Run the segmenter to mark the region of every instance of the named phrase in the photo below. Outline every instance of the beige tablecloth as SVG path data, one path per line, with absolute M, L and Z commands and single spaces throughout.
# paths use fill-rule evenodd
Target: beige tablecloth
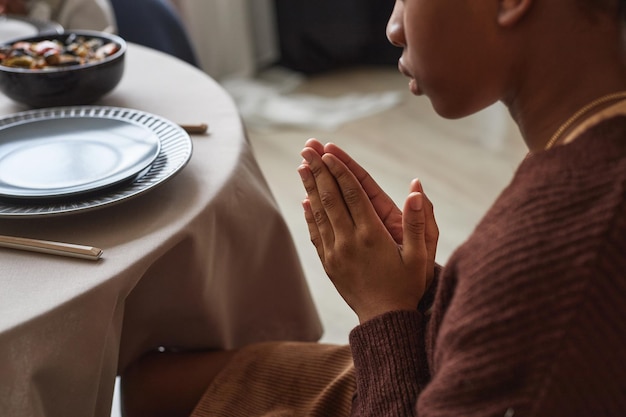
M 322 332 L 289 232 L 254 158 L 235 107 L 229 96 L 209 77 L 193 67 L 155 51 L 130 44 L 124 78 L 116 90 L 97 104 L 134 108 L 160 115 L 178 123 L 208 122 L 211 134 L 193 136 L 194 153 L 188 165 L 171 180 L 139 197 L 106 208 L 63 216 L 0 220 L 0 234 L 13 235 L 91 245 L 105 249 L 102 260 L 95 262 L 0 248 L 0 416 L 40 416 L 109 416 L 115 375 L 139 355 L 161 346 L 185 349 L 237 347 L 255 341 L 275 339 L 316 340 Z M 0 96 L 0 114 L 4 115 L 24 109 Z

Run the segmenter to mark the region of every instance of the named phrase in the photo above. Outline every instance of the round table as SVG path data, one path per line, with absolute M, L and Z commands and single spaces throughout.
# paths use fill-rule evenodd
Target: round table
M 125 74 L 118 88 L 95 105 L 127 107 L 152 113 L 181 124 L 208 123 L 209 134 L 193 135 L 193 156 L 185 168 L 167 182 L 135 198 L 100 209 L 48 217 L 0 218 L 0 234 L 97 246 L 105 251 L 98 262 L 0 248 L 0 416 L 109 416 L 116 375 L 142 354 L 160 347 L 183 349 L 209 349 L 232 348 L 259 341 L 274 340 L 318 340 L 322 330 L 292 239 L 275 201 L 256 162 L 234 102 L 212 78 L 188 64 L 153 50 L 133 44 L 129 45 Z M 2 96 L 0 100 L 0 116 L 26 109 Z

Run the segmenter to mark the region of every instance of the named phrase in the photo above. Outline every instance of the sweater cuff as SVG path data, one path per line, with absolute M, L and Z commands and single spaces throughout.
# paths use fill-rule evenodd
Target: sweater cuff
M 413 311 L 396 311 L 383 314 L 355 328 L 350 334 L 350 342 L 356 371 L 357 391 L 361 407 L 379 409 L 388 407 L 404 409 L 413 407 L 417 397 L 429 380 L 430 375 L 424 341 L 424 317 L 418 310 Z

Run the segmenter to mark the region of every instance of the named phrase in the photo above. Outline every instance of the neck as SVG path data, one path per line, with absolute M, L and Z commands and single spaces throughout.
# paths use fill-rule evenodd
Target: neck
M 593 25 L 584 30 L 569 30 L 560 26 L 562 37 L 551 45 L 542 43 L 536 38 L 530 47 L 531 53 L 526 54 L 522 69 L 518 73 L 527 75 L 525 79 L 516 80 L 517 89 L 510 92 L 503 100 L 517 124 L 530 152 L 540 152 L 559 128 L 579 110 L 595 100 L 605 95 L 626 90 L 626 65 L 623 46 L 619 41 L 617 29 L 603 31 L 602 26 Z M 614 103 L 608 102 L 589 109 L 590 114 Z M 567 130 L 573 129 L 586 117 L 580 117 Z M 613 43 L 608 41 L 615 38 Z
M 559 139 L 564 137 L 590 116 L 610 106 L 623 97 L 610 98 L 594 105 L 589 105 L 600 99 L 616 93 L 626 91 L 626 81 L 604 86 L 596 86 L 585 91 L 564 91 L 551 94 L 540 94 L 529 103 L 521 99 L 511 102 L 508 106 L 512 116 L 518 125 L 527 147 L 531 153 L 537 153 L 547 148 L 559 144 Z M 584 113 L 580 111 L 586 109 Z

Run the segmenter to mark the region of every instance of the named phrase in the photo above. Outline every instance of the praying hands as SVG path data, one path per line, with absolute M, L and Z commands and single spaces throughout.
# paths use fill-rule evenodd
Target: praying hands
M 358 316 L 361 323 L 385 312 L 399 310 L 415 310 L 433 278 L 438 231 L 433 212 L 433 206 L 424 193 L 421 183 L 417 180 L 413 181 L 402 212 L 374 181 L 366 171 L 337 146 L 332 144 L 322 145 L 319 141 L 312 139 L 307 142 L 302 154 L 304 161 L 298 170 L 307 193 L 303 206 L 311 240 L 315 246 L 326 272 L 341 295 Z

